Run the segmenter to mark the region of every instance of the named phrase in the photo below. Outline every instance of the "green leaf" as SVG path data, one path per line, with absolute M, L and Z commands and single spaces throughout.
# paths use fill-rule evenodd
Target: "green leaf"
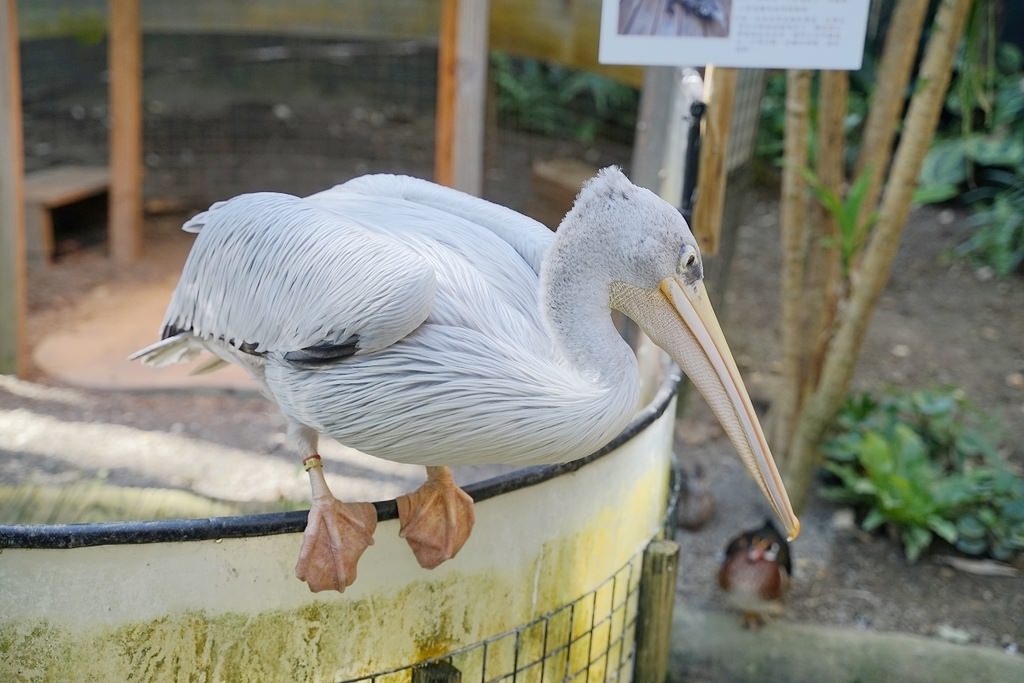
M 869 431 L 864 437 L 859 453 L 859 459 L 869 474 L 891 472 L 893 468 L 893 455 L 890 450 L 890 443 L 877 433 Z
M 870 480 L 864 479 L 858 479 L 853 482 L 852 488 L 853 492 L 862 495 L 872 495 L 878 492 L 878 488 Z
M 983 539 L 968 539 L 960 537 L 955 544 L 955 547 L 960 551 L 966 554 L 973 555 L 980 555 L 984 553 L 988 546 L 987 541 Z
M 856 461 L 858 452 L 861 446 L 863 438 L 860 434 L 850 432 L 839 435 L 831 439 L 822 445 L 822 450 L 829 459 L 837 462 L 846 463 L 852 463 Z
M 1021 140 L 1002 136 L 991 136 L 975 135 L 968 138 L 965 142 L 965 154 L 975 162 L 982 165 L 991 166 L 1016 166 L 1024 161 L 1024 144 Z
M 861 527 L 866 531 L 872 531 L 874 530 L 887 521 L 884 513 L 877 508 L 872 508 L 862 522 Z
M 981 539 L 985 538 L 987 531 L 986 527 L 978 518 L 973 515 L 966 515 L 957 520 L 956 529 L 959 537 L 970 539 Z
M 957 408 L 957 400 L 951 393 L 939 392 L 916 392 L 912 395 L 912 399 L 918 411 L 922 414 L 932 416 L 951 413 Z
M 978 519 L 987 527 L 993 527 L 997 525 L 999 521 L 998 517 L 995 512 L 995 511 L 990 508 L 981 508 L 976 513 Z
M 966 181 L 968 172 L 967 165 L 966 144 L 964 140 L 960 138 L 949 139 L 937 141 L 930 150 L 924 161 L 919 178 L 920 186 L 939 185 L 958 185 Z
M 1002 561 L 1008 561 L 1014 556 L 1016 549 L 1011 544 L 997 539 L 992 545 L 990 549 L 990 554 L 994 559 Z
M 926 528 L 915 526 L 904 527 L 901 535 L 904 545 L 905 555 L 909 562 L 913 563 L 917 561 L 924 550 L 930 545 L 932 538 L 932 532 Z
M 858 472 L 851 466 L 843 465 L 832 463 L 827 463 L 826 469 L 838 477 L 846 488 L 852 489 L 856 483 L 865 479 L 862 474 Z
M 1001 513 L 1002 517 L 1012 522 L 1024 522 L 1024 498 L 1018 498 L 1006 503 L 1002 506 Z
M 926 185 L 920 185 L 913 195 L 912 202 L 920 205 L 938 203 L 944 202 L 956 198 L 960 193 L 959 185 L 946 183 L 934 183 Z
M 969 457 L 982 456 L 987 460 L 991 460 L 997 457 L 997 450 L 995 445 L 984 435 L 980 432 L 969 430 L 961 433 L 954 438 L 954 448 L 962 457 Z
M 837 503 L 848 504 L 860 504 L 864 502 L 864 497 L 856 494 L 841 486 L 829 486 L 821 489 L 819 493 L 826 500 Z
M 928 527 L 937 535 L 950 543 L 955 543 L 958 538 L 957 526 L 948 521 L 936 516 L 931 516 L 928 520 Z

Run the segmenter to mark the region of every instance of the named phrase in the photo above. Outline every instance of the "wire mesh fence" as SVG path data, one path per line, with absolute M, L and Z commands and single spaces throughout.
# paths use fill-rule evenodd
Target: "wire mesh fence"
M 460 680 L 466 683 L 547 683 L 555 682 L 592 683 L 611 681 L 627 683 L 632 680 L 635 651 L 635 634 L 643 553 L 641 552 L 593 589 L 572 601 L 514 629 L 501 633 L 428 662 L 354 679 L 348 679 L 340 683 L 408 683 L 416 680 L 413 672 L 430 671 L 432 667 L 451 667 L 449 677 L 442 675 L 432 680 Z
M 492 53 L 490 64 L 490 121 L 487 130 L 484 187 L 484 194 L 487 198 L 523 211 L 529 211 L 531 194 L 536 190 L 531 184 L 515 182 L 521 178 L 532 178 L 536 163 L 559 159 L 574 159 L 596 168 L 614 164 L 629 169 L 639 98 L 639 90 L 604 77 L 529 58 L 521 58 L 502 53 Z
M 195 209 L 244 191 L 274 190 L 303 195 L 368 172 L 394 172 L 430 178 L 433 173 L 439 3 L 429 12 L 419 0 L 398 0 L 382 6 L 368 3 L 380 16 L 368 21 L 367 12 L 330 10 L 331 3 L 302 2 L 294 15 L 282 11 L 279 31 L 246 24 L 252 17 L 239 9 L 236 21 L 230 10 L 239 4 L 214 0 L 203 5 L 203 15 L 163 3 L 142 2 L 144 149 L 146 207 Z M 492 53 L 489 68 L 484 196 L 522 211 L 529 208 L 531 167 L 539 160 L 570 157 L 597 167 L 613 163 L 628 166 L 637 100 L 635 89 L 583 72 L 540 61 Z M 106 165 L 109 122 L 106 3 L 96 0 L 19 2 L 26 166 L 28 172 L 61 165 Z M 404 15 L 416 15 L 416 29 L 392 30 Z M 323 9 L 315 26 L 308 20 L 310 8 Z

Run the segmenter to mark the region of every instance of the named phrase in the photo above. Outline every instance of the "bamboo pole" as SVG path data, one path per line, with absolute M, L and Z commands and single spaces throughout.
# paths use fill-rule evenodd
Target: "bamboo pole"
M 23 149 L 17 8 L 16 0 L 6 0 L 0 8 L 3 20 L 0 26 L 0 140 L 4 141 L 0 148 L 0 374 L 22 374 L 27 370 L 26 315 L 26 280 L 27 276 L 23 184 Z
M 821 382 L 809 398 L 801 415 L 785 467 L 787 484 L 795 510 L 800 510 L 804 504 L 818 458 L 817 444 L 842 403 L 875 305 L 889 277 L 923 161 L 934 135 L 952 73 L 953 62 L 972 0 L 943 0 L 938 9 L 888 180 L 883 194 L 879 218 L 852 283 L 851 295 L 835 336 L 827 351 Z
M 904 104 L 927 8 L 929 4 L 928 0 L 905 0 L 896 4 L 887 31 L 882 58 L 878 67 L 879 78 L 873 94 L 853 177 L 858 179 L 865 171 L 870 173 L 869 184 L 857 223 L 862 224 L 876 207 L 892 151 L 893 142 Z
M 647 547 L 644 554 L 639 599 L 636 632 L 636 659 L 634 679 L 646 683 L 661 683 L 666 679 L 675 591 L 680 548 L 678 544 L 669 540 L 653 540 Z
M 783 352 L 781 381 L 773 409 L 776 416 L 774 427 L 773 450 L 781 456 L 785 452 L 796 417 L 802 380 L 803 317 L 801 304 L 804 278 L 807 184 L 804 174 L 807 163 L 811 71 L 790 69 L 787 74 L 784 162 L 782 181 L 781 220 L 783 259 L 782 264 L 781 301 L 782 326 L 781 339 Z
M 483 147 L 484 143 L 489 2 L 484 0 L 443 0 L 439 41 L 437 102 L 435 144 L 435 181 L 475 195 L 481 195 L 483 187 Z
M 108 57 L 110 77 L 109 94 L 110 123 L 109 158 L 111 182 L 109 220 L 110 251 L 115 261 L 122 263 L 132 262 L 140 256 L 142 245 L 142 141 L 141 36 L 138 0 L 109 0 L 109 40 Z

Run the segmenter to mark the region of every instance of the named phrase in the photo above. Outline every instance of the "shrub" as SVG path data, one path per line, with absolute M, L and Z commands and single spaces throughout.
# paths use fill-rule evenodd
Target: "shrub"
M 937 536 L 969 555 L 986 555 L 1006 561 L 1024 549 L 1024 479 L 1014 472 L 989 435 L 993 431 L 967 403 L 959 390 L 946 389 L 887 394 L 878 400 L 867 393 L 849 397 L 838 417 L 836 434 L 823 444 L 827 469 L 838 481 L 822 490 L 827 499 L 854 505 L 863 514 L 861 526 L 870 531 L 887 524 L 900 538 L 909 561 L 914 562 Z

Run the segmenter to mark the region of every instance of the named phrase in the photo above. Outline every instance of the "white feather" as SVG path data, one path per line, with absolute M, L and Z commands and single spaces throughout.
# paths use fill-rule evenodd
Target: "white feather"
M 648 287 L 653 276 L 638 270 L 636 253 L 650 247 L 651 231 L 675 259 L 681 242 L 693 238 L 671 206 L 647 206 L 653 195 L 633 186 L 614 168 L 590 181 L 556 236 L 538 223 L 503 207 L 425 181 L 397 176 L 366 176 L 304 199 L 273 193 L 245 195 L 215 205 L 185 224 L 198 235 L 165 317 L 165 333 L 191 339 L 189 348 L 206 348 L 222 359 L 244 365 L 290 420 L 293 440 L 308 440 L 314 430 L 370 454 L 397 461 L 424 464 L 567 462 L 607 444 L 630 420 L 638 400 L 637 360 L 610 322 L 610 284 L 617 279 Z M 343 343 L 358 339 L 357 355 L 318 365 L 290 362 L 284 355 L 311 346 Z

